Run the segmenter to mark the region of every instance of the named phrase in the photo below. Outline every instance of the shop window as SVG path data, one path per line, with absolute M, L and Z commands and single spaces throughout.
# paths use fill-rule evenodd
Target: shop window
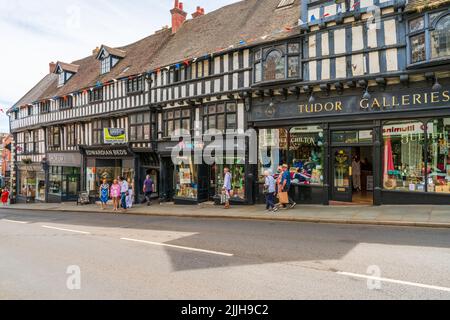
M 409 30 L 410 64 L 421 63 L 443 58 L 450 58 L 450 15 L 446 12 L 440 11 L 442 12 L 426 13 L 419 17 L 413 19 L 409 21 Z
M 184 162 L 175 166 L 175 174 L 176 192 L 176 196 L 182 198 L 197 199 L 198 195 L 198 177 L 197 166 L 193 162 L 193 158 L 188 156 L 186 157 L 182 157 L 177 160 Z
M 388 190 L 392 190 L 416 192 L 423 192 L 426 190 L 425 181 L 425 154 L 424 150 L 425 146 L 425 125 L 419 121 L 413 121 L 409 122 L 394 122 L 385 124 L 383 128 L 384 143 L 383 164 L 384 188 Z
M 235 103 L 226 103 L 228 104 L 209 105 L 204 107 L 203 112 L 203 128 L 204 132 L 215 129 L 224 132 L 227 130 L 237 130 L 237 107 Z
M 263 81 L 274 81 L 288 79 L 297 79 L 301 78 L 301 65 L 300 61 L 301 51 L 300 43 L 289 43 L 286 44 L 268 47 L 260 49 L 254 52 L 254 79 L 255 83 Z
M 62 196 L 63 190 L 62 181 L 62 167 L 50 167 L 49 174 L 49 195 L 60 197 Z
M 136 114 L 130 115 L 130 141 L 149 141 L 151 137 L 150 130 L 151 132 L 151 125 L 150 112 Z
M 224 169 L 227 168 L 229 169 L 232 177 L 232 185 L 231 198 L 237 200 L 246 200 L 245 191 L 245 161 L 236 158 L 228 159 L 221 158 L 217 158 L 217 162 L 222 164 L 215 166 L 216 182 L 216 195 L 221 195 L 224 182 Z
M 26 169 L 27 170 L 22 170 L 21 169 L 19 177 L 20 175 L 19 183 L 20 187 L 19 191 L 19 195 L 26 198 L 31 201 L 35 200 L 36 196 L 37 177 L 37 173 L 34 171 Z
M 450 130 L 450 118 L 442 118 L 431 121 L 428 125 L 427 128 L 428 162 L 427 160 L 428 188 L 428 192 L 445 193 L 450 193 L 450 157 L 449 152 Z
M 190 131 L 191 129 L 191 109 L 182 110 L 178 109 L 168 110 L 164 113 L 164 136 L 167 138 L 171 137 L 176 130 L 182 129 Z
M 293 181 L 293 183 L 311 185 L 323 185 L 324 163 L 324 137 L 323 130 L 317 126 L 307 126 L 305 127 L 298 127 L 290 129 L 290 135 L 289 156 Z
M 289 149 L 288 138 L 288 131 L 285 129 L 279 128 L 281 129 L 264 129 L 259 131 L 259 167 L 260 169 L 259 174 L 261 179 L 263 179 L 264 171 L 269 170 L 272 174 L 276 174 L 280 165 L 284 164 L 288 164 L 288 153 Z

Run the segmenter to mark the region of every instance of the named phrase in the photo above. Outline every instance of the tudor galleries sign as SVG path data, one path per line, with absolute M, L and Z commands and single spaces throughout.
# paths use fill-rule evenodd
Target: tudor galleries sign
M 448 88 L 438 92 L 434 92 L 422 89 L 414 92 L 403 93 L 399 92 L 386 92 L 372 93 L 370 99 L 364 99 L 359 96 L 338 96 L 326 98 L 316 98 L 316 102 L 312 104 L 302 100 L 292 99 L 272 103 L 266 102 L 262 104 L 256 103 L 252 110 L 252 121 L 266 121 L 272 119 L 285 119 L 315 117 L 355 114 L 361 114 L 404 111 L 413 110 L 424 110 L 432 108 L 450 108 L 450 94 Z

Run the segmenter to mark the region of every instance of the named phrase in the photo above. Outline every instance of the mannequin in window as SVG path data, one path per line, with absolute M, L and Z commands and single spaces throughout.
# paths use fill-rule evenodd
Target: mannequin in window
M 353 186 L 354 190 L 359 191 L 361 191 L 361 164 L 360 160 L 358 156 L 354 156 L 352 162 L 352 166 L 353 182 Z

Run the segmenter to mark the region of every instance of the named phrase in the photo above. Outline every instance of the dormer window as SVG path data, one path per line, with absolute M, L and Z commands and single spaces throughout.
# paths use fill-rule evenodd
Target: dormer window
M 62 87 L 63 86 L 71 79 L 73 75 L 77 73 L 78 71 L 79 66 L 77 65 L 69 64 L 58 62 L 55 69 L 54 73 L 58 75 L 58 87 Z
M 108 57 L 101 60 L 101 74 L 105 74 L 110 72 L 111 68 L 111 59 L 112 58 Z
M 97 55 L 97 60 L 100 60 L 100 73 L 102 74 L 106 74 L 110 72 L 112 68 L 113 68 L 119 63 L 120 59 L 122 59 L 126 56 L 126 52 L 119 49 L 116 49 L 105 46 L 102 46 Z

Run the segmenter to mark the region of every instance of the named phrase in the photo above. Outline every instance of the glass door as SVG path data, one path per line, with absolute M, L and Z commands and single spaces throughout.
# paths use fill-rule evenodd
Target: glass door
M 332 174 L 333 180 L 332 184 L 333 188 L 332 195 L 332 200 L 337 201 L 348 202 L 352 202 L 352 181 L 351 183 L 352 175 L 352 149 L 349 147 L 344 147 L 342 148 L 333 148 L 332 153 Z

